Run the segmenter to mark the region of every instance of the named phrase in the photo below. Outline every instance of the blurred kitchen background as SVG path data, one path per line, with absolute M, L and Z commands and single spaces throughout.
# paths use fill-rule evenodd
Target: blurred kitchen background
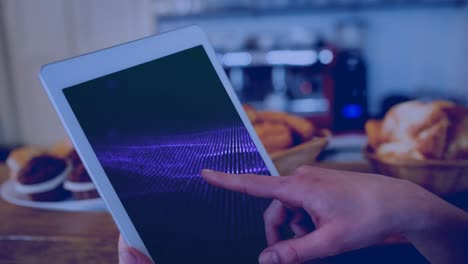
M 370 117 L 379 117 L 393 104 L 410 99 L 449 99 L 466 105 L 468 101 L 468 8 L 464 0 L 234 0 L 58 0 L 0 0 L 0 145 L 8 147 L 25 144 L 49 145 L 64 137 L 65 133 L 37 77 L 40 65 L 187 25 L 197 24 L 206 31 L 240 99 L 260 109 L 285 111 L 306 117 L 321 126 L 331 128 L 335 134 L 354 134 L 362 132 L 364 122 Z

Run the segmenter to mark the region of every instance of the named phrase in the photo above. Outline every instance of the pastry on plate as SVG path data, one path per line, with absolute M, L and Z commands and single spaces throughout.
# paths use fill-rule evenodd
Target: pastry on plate
M 16 179 L 19 171 L 33 158 L 44 153 L 44 150 L 34 147 L 23 147 L 15 149 L 9 154 L 9 155 L 6 161 L 6 166 L 10 169 L 11 177 L 12 179 Z
M 72 173 L 68 177 L 64 184 L 64 188 L 72 193 L 73 197 L 77 200 L 91 199 L 100 197 L 94 184 L 90 178 L 83 164 L 79 164 L 73 169 Z
M 71 165 L 64 160 L 47 154 L 44 154 L 33 158 L 19 171 L 15 183 L 15 190 L 19 193 L 29 196 L 32 201 L 58 201 L 66 199 L 70 194 L 62 187 L 65 180 L 71 172 Z
M 82 162 L 77 152 L 73 148 L 73 150 L 69 152 L 66 158 L 72 164 L 73 168 L 75 168 L 82 164 Z
M 53 145 L 49 152 L 52 156 L 55 156 L 61 158 L 66 158 L 69 154 L 69 153 L 73 151 L 73 145 L 71 142 L 68 138 L 66 138 L 62 140 Z

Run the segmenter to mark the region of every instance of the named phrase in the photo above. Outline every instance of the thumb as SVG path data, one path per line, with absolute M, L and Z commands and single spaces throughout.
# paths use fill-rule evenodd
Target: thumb
M 134 248 L 130 247 L 123 238 L 121 235 L 119 238 L 118 246 L 119 260 L 119 264 L 151 264 L 152 262 L 148 257 L 139 251 Z
M 278 242 L 268 247 L 259 255 L 259 264 L 296 264 L 305 262 L 314 259 L 322 258 L 334 255 L 342 252 L 340 244 L 339 234 L 330 227 L 324 226 L 309 234 L 304 236 Z
M 139 251 L 133 248 L 127 248 L 119 252 L 119 263 L 122 264 L 150 264 L 152 263 L 150 259 L 149 258 Z

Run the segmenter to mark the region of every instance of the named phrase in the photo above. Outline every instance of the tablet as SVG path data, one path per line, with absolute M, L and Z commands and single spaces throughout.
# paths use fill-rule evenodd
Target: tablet
M 278 175 L 276 170 L 254 131 L 236 96 L 205 35 L 199 28 L 192 26 L 47 65 L 42 68 L 40 78 L 75 147 L 125 239 L 132 246 L 142 251 L 158 264 L 173 263 L 256 263 L 259 254 L 266 246 L 262 214 L 270 201 L 214 187 L 206 183 L 200 176 L 200 171 L 206 168 L 232 173 L 252 173 L 264 175 Z

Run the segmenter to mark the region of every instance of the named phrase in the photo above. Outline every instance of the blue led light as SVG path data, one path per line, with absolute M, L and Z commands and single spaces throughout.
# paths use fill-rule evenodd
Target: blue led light
M 361 117 L 363 113 L 363 110 L 361 106 L 356 104 L 348 104 L 350 105 L 345 105 L 342 109 L 342 115 L 346 118 L 351 119 L 355 119 Z

